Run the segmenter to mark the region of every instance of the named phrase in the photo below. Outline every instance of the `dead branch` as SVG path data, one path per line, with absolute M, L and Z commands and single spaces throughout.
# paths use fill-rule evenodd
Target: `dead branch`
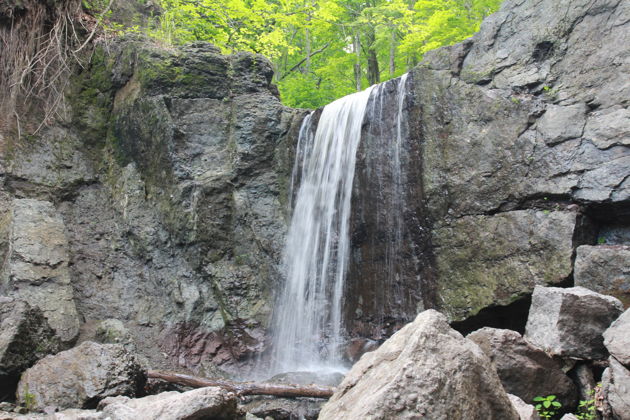
M 334 392 L 334 388 L 325 386 L 313 385 L 302 385 L 246 382 L 238 382 L 220 379 L 209 379 L 171 372 L 151 371 L 148 371 L 148 377 L 163 380 L 168 382 L 197 388 L 214 386 L 223 388 L 241 396 L 248 395 L 266 395 L 291 398 L 300 397 L 321 398 L 326 399 L 331 397 Z

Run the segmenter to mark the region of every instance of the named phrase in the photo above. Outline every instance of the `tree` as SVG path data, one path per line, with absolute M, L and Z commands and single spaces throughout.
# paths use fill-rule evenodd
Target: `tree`
M 284 104 L 297 107 L 316 108 L 340 97 L 378 82 L 398 76 L 416 65 L 427 51 L 461 41 L 478 30 L 481 20 L 499 7 L 501 0 L 161 0 L 164 12 L 153 34 L 168 42 L 181 43 L 197 40 L 211 41 L 227 53 L 243 50 L 263 54 L 272 60 L 276 72 L 275 76 Z

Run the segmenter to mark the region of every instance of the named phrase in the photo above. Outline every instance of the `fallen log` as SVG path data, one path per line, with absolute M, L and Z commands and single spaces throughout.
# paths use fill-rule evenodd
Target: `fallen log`
M 153 378 L 163 380 L 172 383 L 198 388 L 211 386 L 224 388 L 235 393 L 240 396 L 249 395 L 266 395 L 291 398 L 300 397 L 321 398 L 326 399 L 331 397 L 334 392 L 334 387 L 314 385 L 302 385 L 246 382 L 239 382 L 221 379 L 209 379 L 171 372 L 166 372 L 150 370 L 147 374 L 148 378 Z

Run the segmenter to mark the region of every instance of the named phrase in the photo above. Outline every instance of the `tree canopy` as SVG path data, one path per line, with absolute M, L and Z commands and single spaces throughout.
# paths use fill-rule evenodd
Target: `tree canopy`
M 292 107 L 316 108 L 352 92 L 403 74 L 420 61 L 425 52 L 463 40 L 477 31 L 483 18 L 497 10 L 502 0 L 162 0 L 163 11 L 153 33 L 169 43 L 183 43 L 200 40 L 212 42 L 226 52 L 249 51 L 265 55 L 272 61 L 275 71 L 275 78 L 284 103 Z

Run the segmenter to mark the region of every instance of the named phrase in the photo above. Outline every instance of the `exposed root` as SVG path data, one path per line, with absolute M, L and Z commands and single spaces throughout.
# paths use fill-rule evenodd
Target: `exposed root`
M 81 0 L 5 0 L 0 6 L 0 105 L 0 133 L 9 130 L 17 131 L 18 137 L 25 133 L 35 134 L 45 125 L 60 117 L 64 109 L 64 93 L 73 67 L 77 64 L 81 65 L 82 61 L 77 53 L 82 46 L 81 40 L 85 38 L 86 34 L 95 30 L 95 19 L 82 13 Z M 33 125 L 29 128 L 19 121 L 29 114 L 29 123 Z

